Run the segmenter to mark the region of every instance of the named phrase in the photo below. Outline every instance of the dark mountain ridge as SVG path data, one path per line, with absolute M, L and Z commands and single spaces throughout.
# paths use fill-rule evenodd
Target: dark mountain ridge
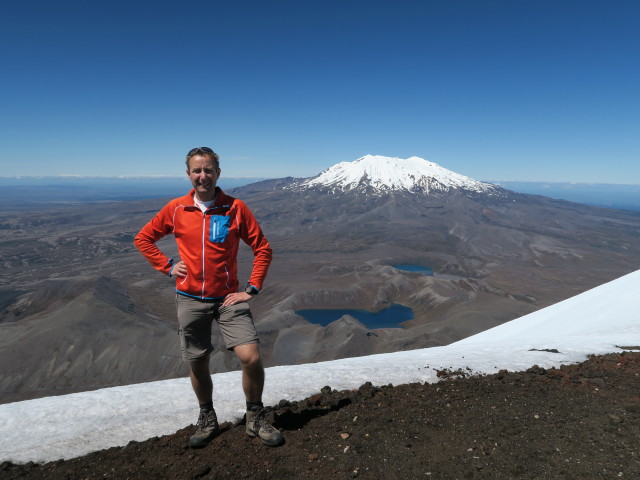
M 600 257 L 606 249 L 608 261 L 631 272 L 639 259 L 640 214 L 585 205 L 533 195 L 521 194 L 499 188 L 490 195 L 462 190 L 430 194 L 403 192 L 381 193 L 371 197 L 366 190 L 355 192 L 330 192 L 328 188 L 315 187 L 300 189 L 295 179 L 289 179 L 286 186 L 263 183 L 235 189 L 230 194 L 243 198 L 255 210 L 270 238 L 277 239 L 286 252 L 289 245 L 294 244 L 297 251 L 303 246 L 310 252 L 337 250 L 355 254 L 359 251 L 376 251 L 385 246 L 389 248 L 387 256 L 394 256 L 394 251 L 413 250 L 413 258 L 429 264 L 440 273 L 457 273 L 477 278 L 488 276 L 494 268 L 518 265 L 544 270 L 570 266 L 578 260 L 590 261 Z M 635 264 L 629 264 L 629 258 L 636 258 Z M 293 240 L 304 236 L 304 243 Z M 501 265 L 486 266 L 499 260 Z

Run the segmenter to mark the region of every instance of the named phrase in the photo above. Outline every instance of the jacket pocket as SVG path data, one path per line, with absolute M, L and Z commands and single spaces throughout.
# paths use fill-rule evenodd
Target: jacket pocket
M 228 235 L 230 226 L 231 218 L 227 216 L 217 215 L 210 215 L 210 241 L 216 243 L 221 243 L 225 241 Z

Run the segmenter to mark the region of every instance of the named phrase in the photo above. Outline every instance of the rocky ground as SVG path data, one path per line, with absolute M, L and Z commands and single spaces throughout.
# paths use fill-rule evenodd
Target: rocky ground
M 462 372 L 441 371 L 439 383 L 377 387 L 367 384 L 354 391 L 335 391 L 326 386 L 316 395 L 295 403 L 283 401 L 272 409 L 273 421 L 284 433 L 287 442 L 278 448 L 269 448 L 245 435 L 242 424 L 224 424 L 222 433 L 205 449 L 191 450 L 185 444 L 194 427 L 185 428 L 171 435 L 94 453 L 80 458 L 43 464 L 14 465 L 6 461 L 0 465 L 0 478 L 5 479 L 187 479 L 246 478 L 250 479 L 351 478 L 389 479 L 404 478 L 461 479 L 553 479 L 640 478 L 640 352 L 626 352 L 594 357 L 581 364 L 546 370 L 535 366 L 525 372 L 501 372 L 492 376 L 474 377 Z

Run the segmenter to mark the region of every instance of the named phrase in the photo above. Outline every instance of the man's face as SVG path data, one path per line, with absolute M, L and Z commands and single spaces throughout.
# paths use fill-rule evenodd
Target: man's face
M 189 167 L 187 173 L 194 188 L 198 199 L 203 202 L 212 200 L 215 196 L 215 190 L 217 181 L 220 175 L 220 169 L 216 169 L 214 160 L 208 156 L 199 155 L 195 155 L 189 159 Z

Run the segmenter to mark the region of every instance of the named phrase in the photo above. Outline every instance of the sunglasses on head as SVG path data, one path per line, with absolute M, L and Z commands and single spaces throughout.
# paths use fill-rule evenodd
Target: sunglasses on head
M 197 147 L 190 150 L 187 155 L 192 156 L 200 153 L 204 153 L 210 155 L 215 155 L 215 153 L 211 148 L 207 147 Z

